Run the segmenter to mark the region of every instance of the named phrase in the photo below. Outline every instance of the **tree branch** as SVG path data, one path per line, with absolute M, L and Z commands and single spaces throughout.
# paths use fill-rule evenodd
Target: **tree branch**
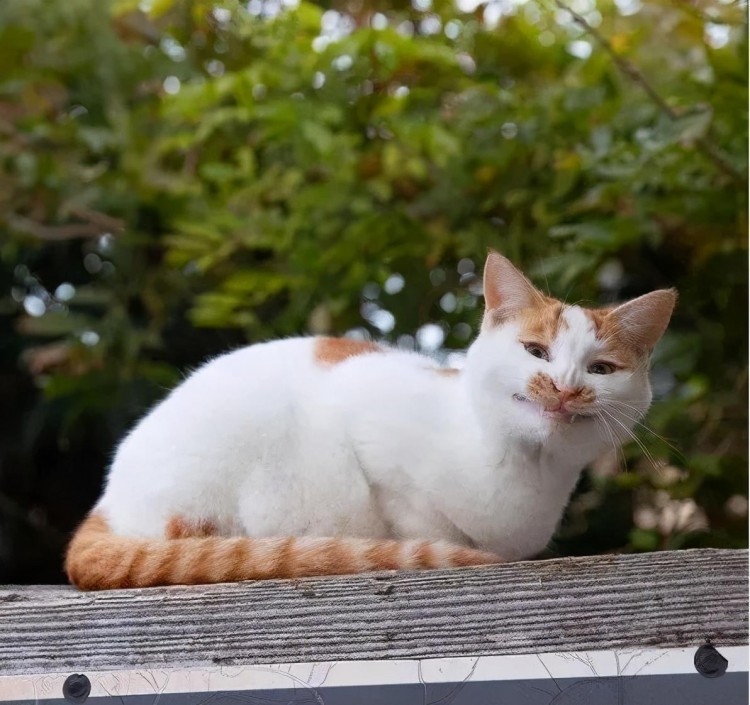
M 124 223 L 120 220 L 99 212 L 86 209 L 78 208 L 70 212 L 87 221 L 82 223 L 75 223 L 60 225 L 46 225 L 25 216 L 10 213 L 5 219 L 11 228 L 28 234 L 42 240 L 56 241 L 80 238 L 90 238 L 100 236 L 103 232 L 108 231 L 115 233 L 121 232 L 124 228 Z
M 664 115 L 671 120 L 677 120 L 681 115 L 663 99 L 640 70 L 631 62 L 617 53 L 609 41 L 600 33 L 580 14 L 572 9 L 561 0 L 554 0 L 557 7 L 562 10 L 569 13 L 575 22 L 609 55 L 616 66 L 624 75 L 644 91 Z M 703 136 L 696 139 L 694 143 L 698 150 L 702 153 L 722 172 L 739 183 L 745 184 L 747 180 L 727 159 L 720 150 L 708 137 Z
M 75 217 L 97 226 L 105 230 L 109 230 L 113 234 L 123 231 L 125 227 L 124 221 L 104 213 L 89 208 L 81 207 L 71 207 L 68 212 Z

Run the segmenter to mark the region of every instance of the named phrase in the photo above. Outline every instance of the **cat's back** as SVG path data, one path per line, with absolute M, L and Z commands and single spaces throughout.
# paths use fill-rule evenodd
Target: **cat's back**
M 151 456 L 155 447 L 169 446 L 175 456 L 185 455 L 185 447 L 201 444 L 208 448 L 230 448 L 237 445 L 236 437 L 241 437 L 247 442 L 254 437 L 290 436 L 301 422 L 322 429 L 336 427 L 342 418 L 348 418 L 366 403 L 372 412 L 400 401 L 408 403 L 414 396 L 430 396 L 441 370 L 435 361 L 417 353 L 407 352 L 369 341 L 328 337 L 298 337 L 250 345 L 224 354 L 206 363 L 191 374 L 140 421 L 121 445 L 115 459 L 129 452 L 131 446 L 147 447 Z
M 193 372 L 140 420 L 118 447 L 112 470 L 125 460 L 133 463 L 132 455 L 146 455 L 152 459 L 159 454 L 159 449 L 173 457 L 184 457 L 193 446 L 209 449 L 236 447 L 238 437 L 248 442 L 254 437 L 289 433 L 299 421 L 300 413 L 313 411 L 325 395 L 328 404 L 342 372 L 352 360 L 376 354 L 387 354 L 389 349 L 367 341 L 321 337 L 297 337 L 255 344 L 226 353 L 207 362 Z
M 399 354 L 396 350 L 374 342 L 344 338 L 317 336 L 297 337 L 252 344 L 223 354 L 206 363 L 191 374 L 191 379 L 201 377 L 214 382 L 220 377 L 231 376 L 235 381 L 254 380 L 259 379 L 259 373 L 280 374 L 286 379 L 298 379 L 319 372 L 330 371 L 351 360 L 376 353 L 383 354 Z
M 370 375 L 380 376 L 399 369 L 405 372 L 414 367 L 416 355 L 403 352 L 371 341 L 319 336 L 290 338 L 255 344 L 223 354 L 200 367 L 172 392 L 168 400 L 173 400 L 176 413 L 182 414 L 182 406 L 220 396 L 224 414 L 242 410 L 247 414 L 256 400 L 261 406 L 266 417 L 276 405 L 314 404 L 321 395 L 327 396 L 342 384 L 347 384 L 352 377 L 364 382 Z
M 193 371 L 140 421 L 122 443 L 120 452 L 125 451 L 130 442 L 170 438 L 188 441 L 199 436 L 211 439 L 211 445 L 218 445 L 225 431 L 229 431 L 238 424 L 251 429 L 250 423 L 257 423 L 263 419 L 279 423 L 278 413 L 289 410 L 297 398 L 305 397 L 316 384 L 321 370 L 315 359 L 316 337 L 298 337 L 254 344 L 228 352 L 208 361 Z

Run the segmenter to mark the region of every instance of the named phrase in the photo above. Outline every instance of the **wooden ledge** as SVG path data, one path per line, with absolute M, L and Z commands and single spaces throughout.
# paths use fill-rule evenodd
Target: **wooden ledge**
M 719 647 L 748 644 L 748 558 L 746 550 L 705 549 L 633 555 L 613 555 L 524 562 L 489 567 L 410 573 L 391 572 L 347 577 L 83 593 L 64 586 L 0 587 L 0 676 L 80 669 L 93 670 L 322 661 L 492 655 L 633 648 L 697 647 L 708 638 Z

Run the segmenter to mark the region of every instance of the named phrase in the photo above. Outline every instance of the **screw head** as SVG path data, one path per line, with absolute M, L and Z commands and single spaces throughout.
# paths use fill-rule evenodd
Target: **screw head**
M 694 664 L 697 671 L 706 678 L 716 678 L 724 675 L 728 667 L 728 660 L 724 657 L 710 644 L 705 644 L 698 648 L 694 656 Z
M 63 695 L 66 701 L 77 705 L 85 702 L 90 694 L 91 688 L 91 683 L 87 676 L 83 674 L 72 674 L 66 680 L 63 685 Z

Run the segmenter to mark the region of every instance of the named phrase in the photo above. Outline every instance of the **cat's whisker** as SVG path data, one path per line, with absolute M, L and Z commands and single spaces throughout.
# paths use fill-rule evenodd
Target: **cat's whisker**
M 642 409 L 622 401 L 615 399 L 603 397 L 602 399 L 600 396 L 600 402 L 605 406 L 609 405 L 622 407 L 635 415 L 628 417 L 632 420 L 638 420 L 645 417 L 645 413 Z
M 654 470 L 658 471 L 659 466 L 650 451 L 646 447 L 645 445 L 630 428 L 614 415 L 602 407 L 602 411 L 620 426 L 621 426 L 628 436 L 636 443 L 643 453 L 646 458 L 651 464 Z
M 621 444 L 618 443 L 613 431 L 600 411 L 594 411 L 594 419 L 600 421 L 608 436 L 608 440 L 611 442 L 613 451 L 620 467 L 621 470 L 627 467 L 626 459 Z
M 599 399 L 606 401 L 615 401 L 627 403 L 643 403 L 643 399 L 633 398 L 635 399 L 610 396 L 603 392 L 599 392 Z M 667 398 L 666 396 L 654 395 L 652 397 L 652 402 L 655 400 L 662 400 Z
M 606 404 L 617 404 L 622 406 L 637 413 L 637 417 L 631 417 L 622 410 L 618 411 L 629 420 L 633 422 L 659 440 L 672 450 L 683 460 L 685 460 L 684 456 L 677 447 L 664 437 L 655 431 L 649 425 L 641 420 L 645 417 L 640 410 L 621 401 L 611 399 L 613 400 L 607 400 Z

